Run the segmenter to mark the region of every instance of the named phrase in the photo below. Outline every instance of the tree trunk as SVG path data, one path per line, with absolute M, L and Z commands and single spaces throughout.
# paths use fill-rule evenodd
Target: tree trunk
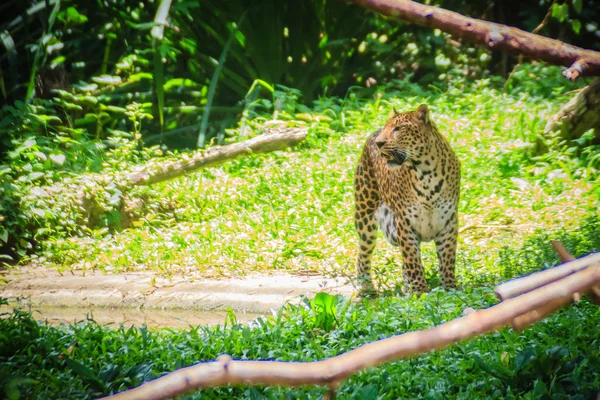
M 600 78 L 584 88 L 572 99 L 553 117 L 547 123 L 544 130 L 545 135 L 552 135 L 564 140 L 572 140 L 581 137 L 583 133 L 591 129 L 595 129 L 596 142 L 600 142 Z
M 570 80 L 575 80 L 580 76 L 600 76 L 600 52 L 580 48 L 560 41 L 524 31 L 516 28 L 469 17 L 437 7 L 429 6 L 407 0 L 345 0 L 388 16 L 419 25 L 439 29 L 461 39 L 485 46 L 491 49 L 498 49 L 559 65 L 569 66 L 562 74 Z
M 286 128 L 277 133 L 264 134 L 242 142 L 211 148 L 206 151 L 199 151 L 188 158 L 183 157 L 179 160 L 168 163 L 160 163 L 152 162 L 142 166 L 142 170 L 134 172 L 128 175 L 129 182 L 133 185 L 147 185 L 171 179 L 199 169 L 219 164 L 225 161 L 235 159 L 246 155 L 262 153 L 285 149 L 302 141 L 307 137 L 308 128 Z

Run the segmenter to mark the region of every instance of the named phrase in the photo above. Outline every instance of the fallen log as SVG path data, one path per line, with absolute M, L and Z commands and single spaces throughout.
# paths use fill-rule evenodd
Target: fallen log
M 582 89 L 566 104 L 561 109 L 561 110 L 548 121 L 544 129 L 544 135 L 548 135 L 554 132 L 561 140 L 570 140 L 577 139 L 590 129 L 596 129 L 596 138 L 600 142 L 600 78 Z
M 341 355 L 321 361 L 311 362 L 237 361 L 226 355 L 220 356 L 216 361 L 201 363 L 175 371 L 153 381 L 145 383 L 138 387 L 106 398 L 114 400 L 132 400 L 137 399 L 160 400 L 174 397 L 195 389 L 233 384 L 298 386 L 311 384 L 316 385 L 325 385 L 329 387 L 328 398 L 335 397 L 335 390 L 340 383 L 349 376 L 363 369 L 387 362 L 409 357 L 445 347 L 454 343 L 496 330 L 503 326 L 513 323 L 516 318 L 527 314 L 529 323 L 543 318 L 542 313 L 535 314 L 536 310 L 542 309 L 546 312 L 552 312 L 570 300 L 574 293 L 584 293 L 600 283 L 600 263 L 591 264 L 589 256 L 585 262 L 586 266 L 567 276 L 527 292 L 515 298 L 510 298 L 485 310 L 472 311 L 462 317 L 430 329 L 411 332 L 373 342 Z M 547 304 L 552 304 L 554 308 L 548 311 Z
M 368 9 L 388 16 L 415 24 L 441 30 L 450 34 L 459 39 L 464 39 L 476 44 L 483 45 L 490 49 L 496 49 L 523 55 L 532 59 L 542 60 L 552 64 L 567 66 L 563 74 L 567 79 L 574 80 L 581 76 L 600 76 L 600 52 L 580 48 L 560 41 L 524 31 L 520 29 L 479 19 L 467 17 L 461 14 L 437 7 L 424 5 L 410 0 L 346 0 Z
M 140 170 L 130 173 L 127 178 L 131 185 L 147 185 L 175 178 L 193 171 L 215 165 L 244 156 L 281 150 L 293 146 L 306 139 L 308 132 L 307 127 L 301 128 L 289 128 L 281 129 L 276 133 L 271 133 L 260 135 L 248 140 L 223 146 L 214 147 L 204 151 L 199 151 L 188 157 L 183 157 L 179 160 L 168 162 L 152 162 L 141 166 Z

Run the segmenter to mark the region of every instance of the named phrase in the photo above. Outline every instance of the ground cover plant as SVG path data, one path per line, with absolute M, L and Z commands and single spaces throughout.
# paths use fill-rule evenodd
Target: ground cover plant
M 58 269 L 99 269 L 112 272 L 150 269 L 165 275 L 182 274 L 196 278 L 276 271 L 321 273 L 352 276 L 356 237 L 351 224 L 353 169 L 365 137 L 384 120 L 391 106 L 408 110 L 425 101 L 432 108 L 434 121 L 449 139 L 463 164 L 463 186 L 460 210 L 461 227 L 457 271 L 463 290 L 449 293 L 438 291 L 424 297 L 390 297 L 353 304 L 346 299 L 333 299 L 333 306 L 323 308 L 318 299 L 307 299 L 303 307 L 288 306 L 249 325 L 237 324 L 232 317 L 223 327 L 192 327 L 183 331 L 99 326 L 93 322 L 61 327 L 45 326 L 19 310 L 0 319 L 0 374 L 6 398 L 91 398 L 125 389 L 179 367 L 227 353 L 239 359 L 314 360 L 335 355 L 373 340 L 442 323 L 459 316 L 465 307 L 486 307 L 495 303 L 491 285 L 559 262 L 548 241 L 559 238 L 576 257 L 600 250 L 598 148 L 586 139 L 551 147 L 539 134 L 545 121 L 569 95 L 558 88 L 550 99 L 534 92 L 504 93 L 493 81 L 483 80 L 471 84 L 461 81 L 445 90 L 427 89 L 399 80 L 366 97 L 320 98 L 310 109 L 289 100 L 291 113 L 278 116 L 283 122 L 310 125 L 309 140 L 298 149 L 246 158 L 143 190 L 144 197 L 172 204 L 162 210 L 150 209 L 127 229 L 93 228 L 69 235 L 49 234 L 27 261 Z M 592 398 L 599 386 L 600 349 L 597 307 L 585 301 L 555 314 L 521 334 L 507 329 L 442 351 L 382 366 L 356 375 L 341 387 L 339 394 L 349 398 L 557 398 Z M 323 395 L 323 388 L 294 389 L 230 387 L 202 391 L 185 398 L 315 398 Z M 397 252 L 382 242 L 375 256 L 376 280 L 385 294 L 393 295 L 401 285 Z M 423 247 L 427 276 L 433 286 L 438 286 L 433 246 Z M 248 131 L 257 130 L 274 118 L 265 112 L 246 122 Z
M 462 187 L 459 207 L 460 228 L 457 271 L 459 280 L 466 286 L 496 283 L 545 265 L 513 265 L 510 270 L 499 271 L 497 265 L 504 252 L 511 251 L 512 243 L 524 243 L 537 232 L 545 232 L 549 238 L 562 231 L 571 231 L 598 216 L 598 147 L 585 139 L 540 150 L 549 143 L 541 134 L 545 122 L 569 96 L 558 86 L 553 97 L 547 98 L 532 92 L 505 93 L 488 79 L 471 84 L 462 81 L 442 92 L 434 87 L 425 89 L 401 80 L 388 85 L 364 99 L 350 92 L 345 99 L 321 97 L 310 110 L 293 98 L 288 99 L 289 114 L 277 113 L 281 123 L 309 125 L 309 142 L 289 151 L 246 158 L 159 184 L 143 190 L 147 203 L 170 206 L 146 210 L 130 229 L 116 230 L 105 227 L 90 229 L 79 235 L 55 235 L 44 240 L 32 261 L 62 269 L 97 269 L 116 272 L 149 269 L 165 275 L 183 274 L 189 277 L 230 276 L 269 271 L 306 272 L 314 271 L 334 275 L 352 276 L 356 242 L 352 219 L 352 179 L 358 156 L 367 135 L 383 123 L 392 107 L 402 110 L 411 109 L 424 102 L 429 104 L 440 130 L 447 136 L 462 162 Z M 375 273 L 381 287 L 392 291 L 401 286 L 397 251 L 382 240 L 375 255 Z M 261 113 L 232 134 L 260 129 L 272 122 L 273 114 Z M 426 243 L 423 252 L 428 278 L 436 285 L 435 250 Z M 533 251 L 548 251 L 549 244 L 538 243 Z M 545 70 L 540 68 L 530 75 L 542 75 Z
M 39 315 L 16 310 L 0 317 L 0 398 L 93 398 L 120 391 L 184 366 L 226 353 L 240 359 L 309 361 L 333 356 L 379 338 L 437 325 L 461 315 L 465 307 L 487 307 L 495 303 L 491 287 L 499 282 L 559 263 L 549 241 L 557 238 L 577 257 L 600 250 L 600 149 L 596 131 L 569 141 L 543 134 L 544 123 L 590 79 L 566 83 L 559 68 L 540 63 L 524 65 L 515 58 L 457 41 L 440 31 L 398 22 L 340 1 L 310 0 L 286 3 L 262 0 L 248 8 L 243 1 L 47 1 L 34 3 L 11 0 L 0 6 L 0 102 L 0 259 L 5 269 L 38 266 L 63 272 L 96 270 L 112 273 L 139 271 L 197 279 L 263 273 L 322 274 L 353 279 L 357 240 L 352 223 L 352 177 L 365 138 L 385 121 L 393 107 L 403 112 L 426 102 L 439 129 L 447 137 L 463 164 L 457 273 L 460 290 L 420 296 L 397 296 L 402 286 L 399 253 L 381 240 L 374 257 L 374 280 L 384 298 L 357 302 L 322 294 L 248 324 L 238 324 L 232 314 L 223 326 L 152 330 L 147 328 L 103 327 L 90 320 L 56 328 L 37 321 Z M 507 329 L 436 352 L 370 369 L 354 376 L 339 389 L 341 398 L 422 398 L 591 399 L 600 390 L 600 310 L 585 299 L 520 333 Z M 440 0 L 431 4 L 552 36 L 598 50 L 598 10 L 591 1 L 521 2 L 518 14 L 507 1 Z M 187 158 L 189 150 L 241 140 L 281 127 L 308 127 L 309 138 L 295 149 L 251 156 L 151 186 L 131 188 L 121 176 L 145 163 Z M 325 390 L 315 387 L 293 389 L 237 386 L 200 391 L 185 398 L 320 398 Z M 426 243 L 422 253 L 430 287 L 439 287 L 434 246 Z
M 437 290 L 425 297 L 391 297 L 353 304 L 348 299 L 319 296 L 301 306 L 286 306 L 273 316 L 261 318 L 249 325 L 237 324 L 232 316 L 225 326 L 152 331 L 145 328 L 103 327 L 91 322 L 59 327 L 40 324 L 28 314 L 17 311 L 0 320 L 0 365 L 1 387 L 6 398 L 54 398 L 71 399 L 94 398 L 135 386 L 172 370 L 201 361 L 209 361 L 224 353 L 243 359 L 311 361 L 333 356 L 368 342 L 408 331 L 427 328 L 460 316 L 465 305 L 485 307 L 495 303 L 494 294 L 487 287 L 449 293 Z M 600 308 L 584 299 L 578 304 L 558 312 L 522 333 L 507 329 L 441 350 L 407 360 L 402 360 L 360 372 L 341 385 L 338 391 L 339 397 L 357 399 L 438 398 L 472 399 L 476 398 L 533 399 L 593 399 L 600 384 L 600 350 L 598 343 Z M 319 387 L 291 388 L 234 386 L 199 391 L 182 397 L 187 399 L 256 398 L 286 398 L 299 399 L 320 398 L 326 390 Z

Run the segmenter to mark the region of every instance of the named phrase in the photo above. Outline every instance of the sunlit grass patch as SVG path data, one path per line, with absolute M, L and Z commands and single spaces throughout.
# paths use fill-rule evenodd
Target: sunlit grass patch
M 550 234 L 568 228 L 574 235 L 585 217 L 598 213 L 599 191 L 594 166 L 571 150 L 536 156 L 544 123 L 565 100 L 564 96 L 550 100 L 526 95 L 512 96 L 496 90 L 482 82 L 471 86 L 451 88 L 445 93 L 434 92 L 418 96 L 385 90 L 371 101 L 345 100 L 336 112 L 323 111 L 329 116 L 325 122 L 314 117 L 308 142 L 295 149 L 241 159 L 153 186 L 150 201 L 167 198 L 173 209 L 162 213 L 150 213 L 134 223 L 134 227 L 118 232 L 98 232 L 90 237 L 61 239 L 49 244 L 53 262 L 64 268 L 92 268 L 110 271 L 152 270 L 164 274 L 192 274 L 196 276 L 230 276 L 279 270 L 353 276 L 356 241 L 353 225 L 353 176 L 356 163 L 366 137 L 386 120 L 392 107 L 402 110 L 412 109 L 422 102 L 428 102 L 435 122 L 451 143 L 462 163 L 462 187 L 459 207 L 461 234 L 459 238 L 457 274 L 464 285 L 493 283 L 522 272 L 516 268 L 509 273 L 500 265 L 502 248 L 519 249 L 540 231 Z M 383 289 L 394 291 L 401 286 L 400 253 L 380 240 L 374 259 L 376 279 Z M 437 285 L 436 250 L 429 244 L 422 247 L 428 280 Z

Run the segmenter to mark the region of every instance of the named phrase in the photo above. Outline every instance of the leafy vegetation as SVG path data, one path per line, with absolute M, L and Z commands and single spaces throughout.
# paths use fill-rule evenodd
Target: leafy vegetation
M 352 174 L 366 136 L 383 124 L 391 109 L 406 110 L 427 102 L 435 120 L 463 163 L 457 274 L 463 289 L 448 293 L 437 290 L 427 296 L 394 298 L 401 286 L 398 251 L 381 241 L 374 259 L 376 283 L 387 297 L 358 303 L 322 294 L 247 325 L 237 323 L 233 314 L 223 326 L 153 331 L 146 328 L 102 327 L 92 322 L 56 327 L 36 322 L 34 315 L 15 310 L 0 317 L 0 398 L 92 398 L 129 388 L 174 369 L 226 353 L 240 359 L 310 361 L 330 357 L 385 336 L 434 326 L 459 316 L 464 307 L 488 307 L 495 302 L 490 286 L 559 262 L 548 242 L 559 238 L 576 257 L 600 250 L 600 148 L 593 131 L 572 142 L 541 136 L 545 122 L 585 82 L 565 83 L 558 68 L 542 64 L 519 65 L 507 82 L 495 72 L 513 66 L 496 53 L 458 43 L 439 31 L 416 28 L 365 12 L 343 2 L 312 0 L 282 4 L 269 0 L 256 1 L 251 8 L 241 1 L 174 1 L 167 11 L 164 2 L 48 1 L 32 4 L 11 0 L 2 4 L 0 89 L 3 105 L 0 116 L 0 258 L 16 268 L 31 264 L 60 270 L 151 271 L 167 276 L 222 277 L 278 270 L 352 277 L 356 242 L 352 219 Z M 339 389 L 343 398 L 592 398 L 600 386 L 599 309 L 585 300 L 520 333 L 508 329 L 431 354 L 389 364 L 357 374 Z M 187 157 L 188 149 L 243 140 L 274 126 L 307 126 L 310 138 L 296 149 L 241 159 L 149 187 L 130 187 L 122 176 L 146 163 Z M 504 2 L 444 1 L 435 3 L 474 16 L 485 16 L 532 30 L 549 10 L 550 19 L 543 31 L 591 48 L 598 45 L 598 8 L 579 0 L 559 3 L 547 0 L 522 5 L 523 13 L 501 17 Z M 323 388 L 251 388 L 238 386 L 201 391 L 186 398 L 314 398 L 323 395 Z M 422 250 L 430 286 L 438 287 L 435 249 L 429 243 Z
M 61 269 L 99 269 L 107 271 L 127 271 L 149 269 L 168 275 L 192 272 L 201 276 L 225 276 L 277 269 L 292 271 L 321 271 L 336 275 L 352 275 L 356 243 L 352 220 L 352 177 L 356 160 L 367 135 L 383 122 L 391 108 L 410 109 L 422 102 L 428 102 L 434 111 L 435 121 L 450 140 L 462 162 L 463 178 L 460 208 L 462 232 L 460 236 L 458 270 L 463 284 L 491 284 L 527 271 L 520 268 L 498 277 L 496 265 L 505 243 L 522 243 L 540 229 L 551 237 L 566 227 L 580 227 L 585 218 L 597 216 L 598 186 L 598 146 L 588 142 L 568 143 L 541 154 L 536 150 L 541 144 L 539 134 L 546 120 L 567 97 L 557 92 L 554 100 L 522 93 L 506 94 L 496 89 L 491 81 L 483 80 L 474 85 L 463 83 L 442 92 L 397 80 L 366 99 L 351 94 L 345 99 L 321 98 L 313 103 L 312 111 L 289 95 L 286 104 L 291 114 L 279 113 L 278 119 L 307 124 L 310 128 L 310 139 L 300 150 L 247 158 L 147 188 L 136 188 L 147 205 L 136 210 L 137 218 L 121 222 L 118 207 L 123 196 L 117 182 L 93 189 L 81 184 L 85 176 L 66 179 L 61 184 L 73 189 L 61 191 L 80 200 L 83 196 L 74 188 L 83 187 L 93 191 L 100 204 L 107 204 L 105 220 L 90 227 L 73 226 L 82 230 L 77 234 L 63 234 L 53 217 L 35 216 L 47 233 L 32 261 L 45 264 L 49 262 Z M 375 256 L 380 285 L 392 291 L 399 285 L 397 252 L 382 241 Z M 34 205 L 26 207 L 57 213 L 56 196 L 38 196 L 26 197 Z M 244 129 L 257 130 L 274 118 L 272 114 L 263 114 L 245 122 L 233 135 L 242 136 Z M 436 281 L 434 248 L 428 245 L 424 249 L 428 278 Z M 75 208 L 72 219 L 77 220 L 87 216 L 86 210 Z M 115 231 L 116 222 L 132 228 Z M 115 170 L 124 165 L 113 161 Z
M 172 205 L 163 211 L 149 209 L 127 229 L 89 228 L 79 233 L 61 234 L 49 218 L 43 221 L 51 232 L 27 261 L 55 267 L 126 271 L 149 268 L 164 274 L 228 275 L 276 269 L 295 271 L 312 270 L 333 274 L 352 274 L 355 240 L 351 221 L 353 168 L 366 135 L 382 123 L 392 106 L 405 110 L 425 101 L 432 106 L 436 123 L 447 136 L 462 160 L 463 178 L 458 273 L 464 291 L 448 293 L 437 291 L 423 297 L 386 298 L 355 304 L 323 293 L 299 306 L 287 306 L 272 317 L 265 317 L 249 325 L 237 324 L 233 316 L 221 327 L 191 327 L 185 331 L 102 327 L 92 323 L 55 327 L 39 324 L 26 313 L 16 311 L 0 320 L 0 374 L 6 397 L 32 397 L 91 398 L 132 387 L 174 369 L 226 353 L 240 359 L 287 360 L 310 361 L 329 357 L 389 335 L 430 327 L 458 317 L 465 306 L 488 307 L 495 302 L 489 285 L 557 263 L 548 241 L 560 238 L 577 257 L 600 249 L 600 229 L 597 145 L 582 141 L 538 153 L 540 127 L 567 96 L 557 91 L 553 100 L 537 95 L 502 93 L 487 79 L 472 84 L 461 84 L 444 92 L 396 80 L 370 97 L 320 98 L 309 109 L 288 97 L 289 114 L 279 114 L 279 118 L 310 125 L 310 139 L 301 149 L 246 158 L 143 190 L 150 203 L 162 201 Z M 397 398 L 401 397 L 456 398 L 591 398 L 597 389 L 600 354 L 597 346 L 599 309 L 585 300 L 520 333 L 507 329 L 442 351 L 372 369 L 354 376 L 340 388 L 340 396 L 351 398 Z M 202 391 L 185 398 L 313 398 L 323 395 L 323 388 L 311 387 L 305 389 L 230 387 Z M 396 251 L 382 242 L 375 261 L 379 285 L 391 295 L 400 286 Z M 114 152 L 103 155 L 105 165 L 133 154 L 136 161 L 150 157 L 143 151 L 124 152 L 133 139 L 124 139 Z M 434 248 L 425 245 L 424 252 L 428 279 L 437 287 Z M 245 122 L 250 129 L 256 129 L 273 118 L 265 113 Z M 28 200 L 52 210 L 40 196 Z M 71 184 L 78 176 L 61 178 L 60 185 Z
M 496 302 L 490 289 L 468 289 L 463 292 L 446 293 L 438 290 L 425 297 L 385 298 L 353 304 L 349 300 L 322 294 L 304 306 L 286 306 L 273 316 L 262 318 L 248 325 L 237 324 L 232 316 L 225 326 L 195 327 L 180 331 L 165 329 L 152 332 L 146 328 L 109 328 L 90 323 L 59 327 L 53 327 L 35 322 L 29 314 L 16 311 L 0 321 L 0 374 L 5 397 L 13 398 L 56 398 L 71 399 L 94 398 L 131 387 L 175 369 L 202 361 L 214 360 L 220 354 L 227 353 L 238 359 L 297 361 L 311 361 L 333 356 L 375 340 L 413 330 L 428 328 L 460 316 L 465 305 L 481 308 Z M 600 307 L 585 301 L 562 311 L 521 333 L 508 329 L 439 351 L 369 369 L 352 377 L 339 388 L 339 396 L 352 399 L 439 398 L 469 399 L 485 397 L 515 399 L 589 399 L 596 395 L 599 384 L 600 353 L 598 343 Z M 289 388 L 235 386 L 201 391 L 184 397 L 188 399 L 247 398 L 315 398 L 324 395 L 323 387 Z

